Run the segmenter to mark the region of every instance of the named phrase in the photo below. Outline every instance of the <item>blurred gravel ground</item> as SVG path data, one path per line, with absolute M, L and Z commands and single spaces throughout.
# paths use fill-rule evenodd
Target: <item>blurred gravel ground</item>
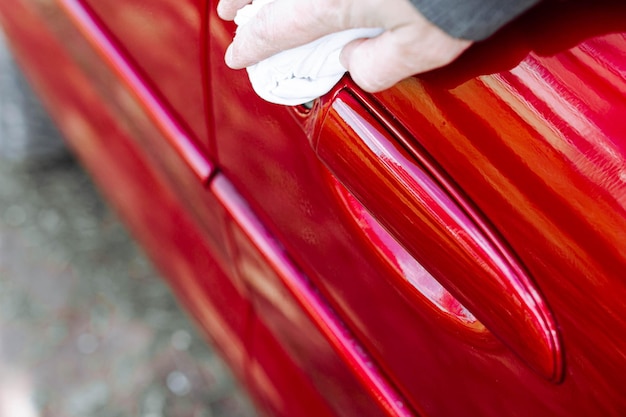
M 0 38 L 0 417 L 144 416 L 148 417 L 253 416 L 254 412 L 243 394 L 238 391 L 226 367 L 199 337 L 170 294 L 118 221 L 101 200 L 85 173 L 59 143 L 58 135 L 16 71 Z

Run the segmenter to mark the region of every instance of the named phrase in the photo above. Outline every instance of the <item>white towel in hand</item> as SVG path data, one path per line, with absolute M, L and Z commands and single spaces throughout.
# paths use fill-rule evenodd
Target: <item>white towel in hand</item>
M 346 71 L 340 62 L 339 56 L 344 46 L 355 39 L 376 37 L 384 30 L 377 28 L 357 28 L 334 33 L 325 36 L 305 45 L 281 52 L 247 68 L 248 75 L 255 91 L 261 98 L 273 103 L 287 105 L 299 105 L 315 99 L 327 93 L 341 78 Z M 260 8 L 275 0 L 255 0 L 251 3 L 238 11 L 235 22 L 238 26 L 244 25 L 254 17 Z

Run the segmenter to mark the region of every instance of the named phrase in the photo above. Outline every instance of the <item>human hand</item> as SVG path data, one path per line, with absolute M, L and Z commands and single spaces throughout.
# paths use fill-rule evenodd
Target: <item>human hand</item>
M 451 62 L 470 46 L 471 41 L 453 38 L 425 19 L 408 0 L 277 0 L 272 3 L 265 5 L 249 23 L 239 27 L 236 35 L 225 56 L 226 64 L 233 69 L 246 68 L 281 51 L 303 45 L 328 34 L 352 28 L 374 27 L 386 29 L 379 37 L 353 41 L 344 48 L 341 55 L 341 61 L 358 86 L 369 92 L 381 91 L 410 76 L 443 66 Z M 218 15 L 225 20 L 233 20 L 238 10 L 251 2 L 251 0 L 219 0 Z

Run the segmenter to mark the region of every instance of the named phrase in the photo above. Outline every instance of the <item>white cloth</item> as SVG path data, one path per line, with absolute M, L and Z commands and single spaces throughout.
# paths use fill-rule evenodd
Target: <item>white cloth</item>
M 248 75 L 254 90 L 261 98 L 273 103 L 287 105 L 299 105 L 315 99 L 327 93 L 341 78 L 346 71 L 340 62 L 339 56 L 344 46 L 355 39 L 375 37 L 382 33 L 382 29 L 376 28 L 357 28 L 330 34 L 305 45 L 281 52 L 247 68 Z M 275 0 L 254 0 L 252 3 L 239 10 L 234 22 L 239 26 L 245 25 L 263 6 Z

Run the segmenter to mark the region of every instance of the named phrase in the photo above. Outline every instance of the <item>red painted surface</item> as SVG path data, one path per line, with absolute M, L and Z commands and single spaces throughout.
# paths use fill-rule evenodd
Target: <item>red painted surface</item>
M 409 253 L 397 241 L 367 210 L 351 193 L 337 181 L 335 186 L 340 199 L 344 204 L 348 213 L 363 231 L 365 239 L 369 241 L 371 245 L 385 260 L 394 270 L 395 274 L 390 274 L 390 279 L 396 279 L 401 287 L 404 294 L 421 299 L 425 298 L 440 311 L 448 315 L 454 320 L 461 322 L 471 330 L 480 332 L 485 331 L 484 325 L 472 314 L 451 294 Z
M 336 415 L 328 406 L 326 401 L 311 382 L 306 372 L 296 364 L 284 347 L 283 342 L 278 340 L 273 332 L 268 329 L 262 321 L 257 320 L 252 334 L 254 342 L 254 355 L 250 362 L 249 384 L 258 403 L 262 404 L 267 413 L 273 416 L 287 417 L 311 415 L 323 417 Z
M 281 246 L 259 221 L 233 187 L 222 175 L 213 180 L 211 189 L 229 214 L 232 260 L 238 275 L 249 287 L 255 311 L 267 324 L 258 324 L 259 328 L 265 326 L 284 347 L 283 356 L 290 358 L 305 375 L 312 387 L 326 399 L 328 408 L 333 410 L 335 415 L 346 416 L 366 415 L 377 416 L 411 416 L 402 399 L 381 375 L 372 360 L 317 293 L 308 280 L 286 255 Z M 281 403 L 308 403 L 296 390 L 287 398 L 280 398 Z M 258 341 L 252 340 L 253 345 L 258 347 Z
M 135 0 L 131 1 L 119 0 L 66 0 L 61 3 L 72 4 L 92 12 L 100 25 L 110 36 L 112 40 L 126 52 L 126 57 L 134 66 L 139 76 L 161 100 L 161 105 L 170 111 L 169 118 L 174 117 L 204 149 L 208 151 L 208 134 L 210 110 L 205 100 L 204 78 L 207 71 L 204 51 L 206 47 L 206 18 L 208 0 Z
M 45 103 L 69 142 L 100 187 L 160 269 L 168 279 L 172 287 L 201 324 L 206 333 L 222 352 L 238 375 L 243 378 L 247 358 L 245 338 L 251 318 L 245 287 L 240 282 L 228 275 L 230 263 L 223 245 L 223 210 L 185 163 L 172 149 L 139 101 L 134 101 L 130 92 L 122 94 L 126 87 L 115 73 L 99 62 L 99 57 L 57 9 L 41 9 L 28 2 L 0 2 L 0 22 L 6 34 L 14 41 L 12 47 L 17 59 L 28 71 L 29 77 L 45 99 Z M 61 43 L 57 37 L 61 32 L 78 42 Z M 79 53 L 85 62 L 78 66 L 70 53 Z M 42 16 L 57 16 L 50 28 Z M 52 72 L 40 71 L 46 68 L 55 68 Z
M 481 217 L 452 186 L 422 153 L 410 154 L 402 147 L 402 133 L 395 137 L 392 126 L 386 127 L 365 111 L 366 107 L 350 94 L 341 91 L 335 98 L 328 114 L 323 121 L 321 131 L 314 136 L 312 145 L 319 157 L 333 173 L 363 204 L 417 260 L 451 291 L 493 332 L 543 376 L 551 380 L 559 380 L 562 373 L 562 354 L 555 323 L 543 300 L 522 267 Z
M 156 90 L 152 90 L 147 84 L 147 80 L 127 60 L 91 13 L 77 0 L 58 0 L 61 6 L 83 35 L 115 72 L 117 76 L 141 104 L 152 121 L 167 139 L 169 143 L 201 181 L 207 181 L 213 169 L 209 160 L 202 153 L 188 132 L 172 116 L 170 112 L 157 95 Z M 194 109 L 193 99 L 203 101 L 202 96 L 196 97 L 202 90 L 200 81 L 196 79 L 196 84 L 192 87 L 188 85 L 182 86 L 178 85 L 174 90 L 181 95 L 181 108 L 183 103 L 185 108 Z M 160 71 L 153 71 L 149 73 L 168 78 L 168 84 L 180 79 L 175 73 L 162 75 Z M 204 133 L 204 123 L 196 122 L 195 127 Z M 140 51 L 154 51 L 154 48 L 141 48 Z M 142 31 L 135 28 L 130 32 L 135 34 Z M 196 62 L 192 67 L 198 68 L 200 63 Z M 130 13 L 125 13 L 123 8 L 119 12 L 125 15 Z M 159 69 L 163 65 L 152 64 Z M 96 4 L 110 4 L 107 2 L 99 2 Z M 205 118 L 202 114 L 200 119 L 204 122 Z M 192 111 L 185 114 L 194 115 Z
M 565 11 L 560 5 L 547 5 L 485 45 L 479 45 L 452 68 L 410 80 L 376 97 L 372 108 L 361 110 L 361 117 L 387 118 L 409 134 L 405 148 L 422 149 L 444 172 L 525 271 L 535 291 L 528 301 L 521 292 L 519 300 L 542 303 L 536 324 L 524 322 L 524 314 L 510 322 L 505 318 L 490 331 L 474 332 L 424 299 L 408 295 L 395 267 L 365 240 L 365 234 L 335 193 L 328 173 L 307 144 L 334 102 L 328 97 L 303 118 L 298 110 L 281 108 L 261 102 L 248 90 L 244 74 L 235 74 L 218 63 L 233 28 L 211 15 L 213 79 L 216 118 L 224 128 L 217 137 L 218 164 L 327 299 L 413 406 L 427 415 L 557 415 L 622 414 L 626 406 L 618 387 L 623 386 L 622 375 L 604 367 L 610 363 L 623 365 L 623 305 L 621 292 L 625 228 L 619 167 L 624 163 L 621 152 L 623 121 L 610 113 L 624 113 L 624 99 L 607 88 L 607 79 L 620 91 L 624 82 L 624 35 L 604 35 L 608 31 L 624 31 L 616 16 L 624 17 L 623 5 L 572 3 Z M 563 64 L 595 43 L 592 54 L 584 60 L 597 62 L 590 72 L 568 67 L 567 77 L 577 79 L 596 112 L 591 119 L 579 101 L 559 107 L 562 117 L 536 113 L 531 105 L 537 100 L 557 104 L 564 94 L 575 98 L 577 91 L 554 84 L 553 77 L 565 78 Z M 346 167 L 346 175 L 367 187 L 381 187 L 381 178 L 360 164 Z M 507 332 L 514 338 L 540 322 L 547 311 L 556 324 L 538 325 L 536 339 L 503 344 L 502 326 L 511 325 Z M 507 80 L 539 59 L 544 67 L 525 76 L 534 88 L 515 92 Z M 561 384 L 550 383 L 552 364 L 558 369 L 558 356 L 551 357 L 554 329 L 562 342 L 564 374 Z M 575 123 L 587 129 L 586 151 L 580 153 L 560 131 Z M 463 296 L 450 282 L 479 288 L 482 283 L 464 272 L 439 278 L 456 296 Z M 562 35 L 568 26 L 576 26 L 584 15 L 598 17 L 612 15 L 605 26 L 592 30 L 593 22 L 570 36 Z M 422 236 L 406 217 L 395 232 L 407 242 L 412 233 L 416 243 L 411 252 L 424 258 L 417 250 Z M 376 205 L 391 214 L 407 212 L 401 195 L 391 195 Z M 581 183 L 579 165 L 586 160 L 602 169 Z M 488 306 L 462 298 L 469 311 L 484 320 Z M 454 261 L 443 255 L 427 261 L 449 268 Z M 594 132 L 600 122 L 613 132 L 603 139 Z M 341 141 L 326 137 L 328 156 Z M 609 351 L 605 352 L 596 344 L 596 331 Z M 543 336 L 546 343 L 539 350 L 527 344 L 540 343 Z M 441 244 L 436 236 L 429 235 L 432 245 Z M 499 314 L 510 314 L 504 302 Z M 561 25 L 549 27 L 558 15 Z M 422 249 L 429 255 L 437 248 L 426 247 Z M 575 329 L 576 320 L 589 326 Z M 562 158 L 565 149 L 572 163 Z M 492 303 L 494 294 L 483 293 Z
M 98 39 L 81 40 L 75 26 L 89 34 L 68 6 L 80 3 L 23 0 L 0 2 L 0 19 L 25 67 L 82 159 L 200 320 L 249 385 L 260 405 L 276 415 L 369 415 L 379 411 L 388 415 L 461 416 L 620 416 L 626 414 L 626 285 L 623 277 L 626 266 L 626 118 L 626 7 L 619 2 L 576 1 L 547 3 L 444 69 L 408 80 L 381 94 L 365 95 L 347 80 L 310 110 L 266 104 L 253 94 L 244 72 L 228 70 L 221 59 L 235 27 L 218 19 L 212 3 L 207 16 L 204 2 L 89 2 L 119 60 L 111 59 Z M 174 153 L 155 107 L 176 124 L 206 163 L 205 175 L 196 175 L 184 153 Z M 435 168 L 426 170 L 446 198 L 417 198 L 405 190 L 426 160 Z M 346 120 L 366 121 L 397 159 L 394 166 L 361 146 L 367 137 Z M 157 49 L 145 47 L 155 17 L 170 32 Z M 417 269 L 424 267 L 445 289 L 427 280 L 408 281 L 411 272 L 399 267 L 398 259 Z M 219 189 L 220 180 L 232 183 L 242 204 L 232 207 Z M 143 24 L 124 26 L 112 17 L 126 9 Z M 168 24 L 180 21 L 183 9 L 190 13 L 178 34 Z M 362 202 L 350 203 L 338 180 Z M 204 52 L 202 34 L 208 23 L 211 38 Z M 212 119 L 197 109 L 210 100 Z M 214 121 L 215 135 L 204 137 L 208 120 Z M 217 181 L 204 188 L 202 181 L 218 173 Z M 354 341 L 362 355 L 351 355 L 349 341 Z M 387 229 L 371 234 L 376 219 Z M 403 399 L 404 408 L 393 409 L 393 399 Z M 138 79 L 148 95 L 141 95 L 133 81 Z M 367 160 L 346 152 L 360 149 Z M 365 206 L 372 215 L 354 215 Z M 191 49 L 176 48 L 188 41 Z

